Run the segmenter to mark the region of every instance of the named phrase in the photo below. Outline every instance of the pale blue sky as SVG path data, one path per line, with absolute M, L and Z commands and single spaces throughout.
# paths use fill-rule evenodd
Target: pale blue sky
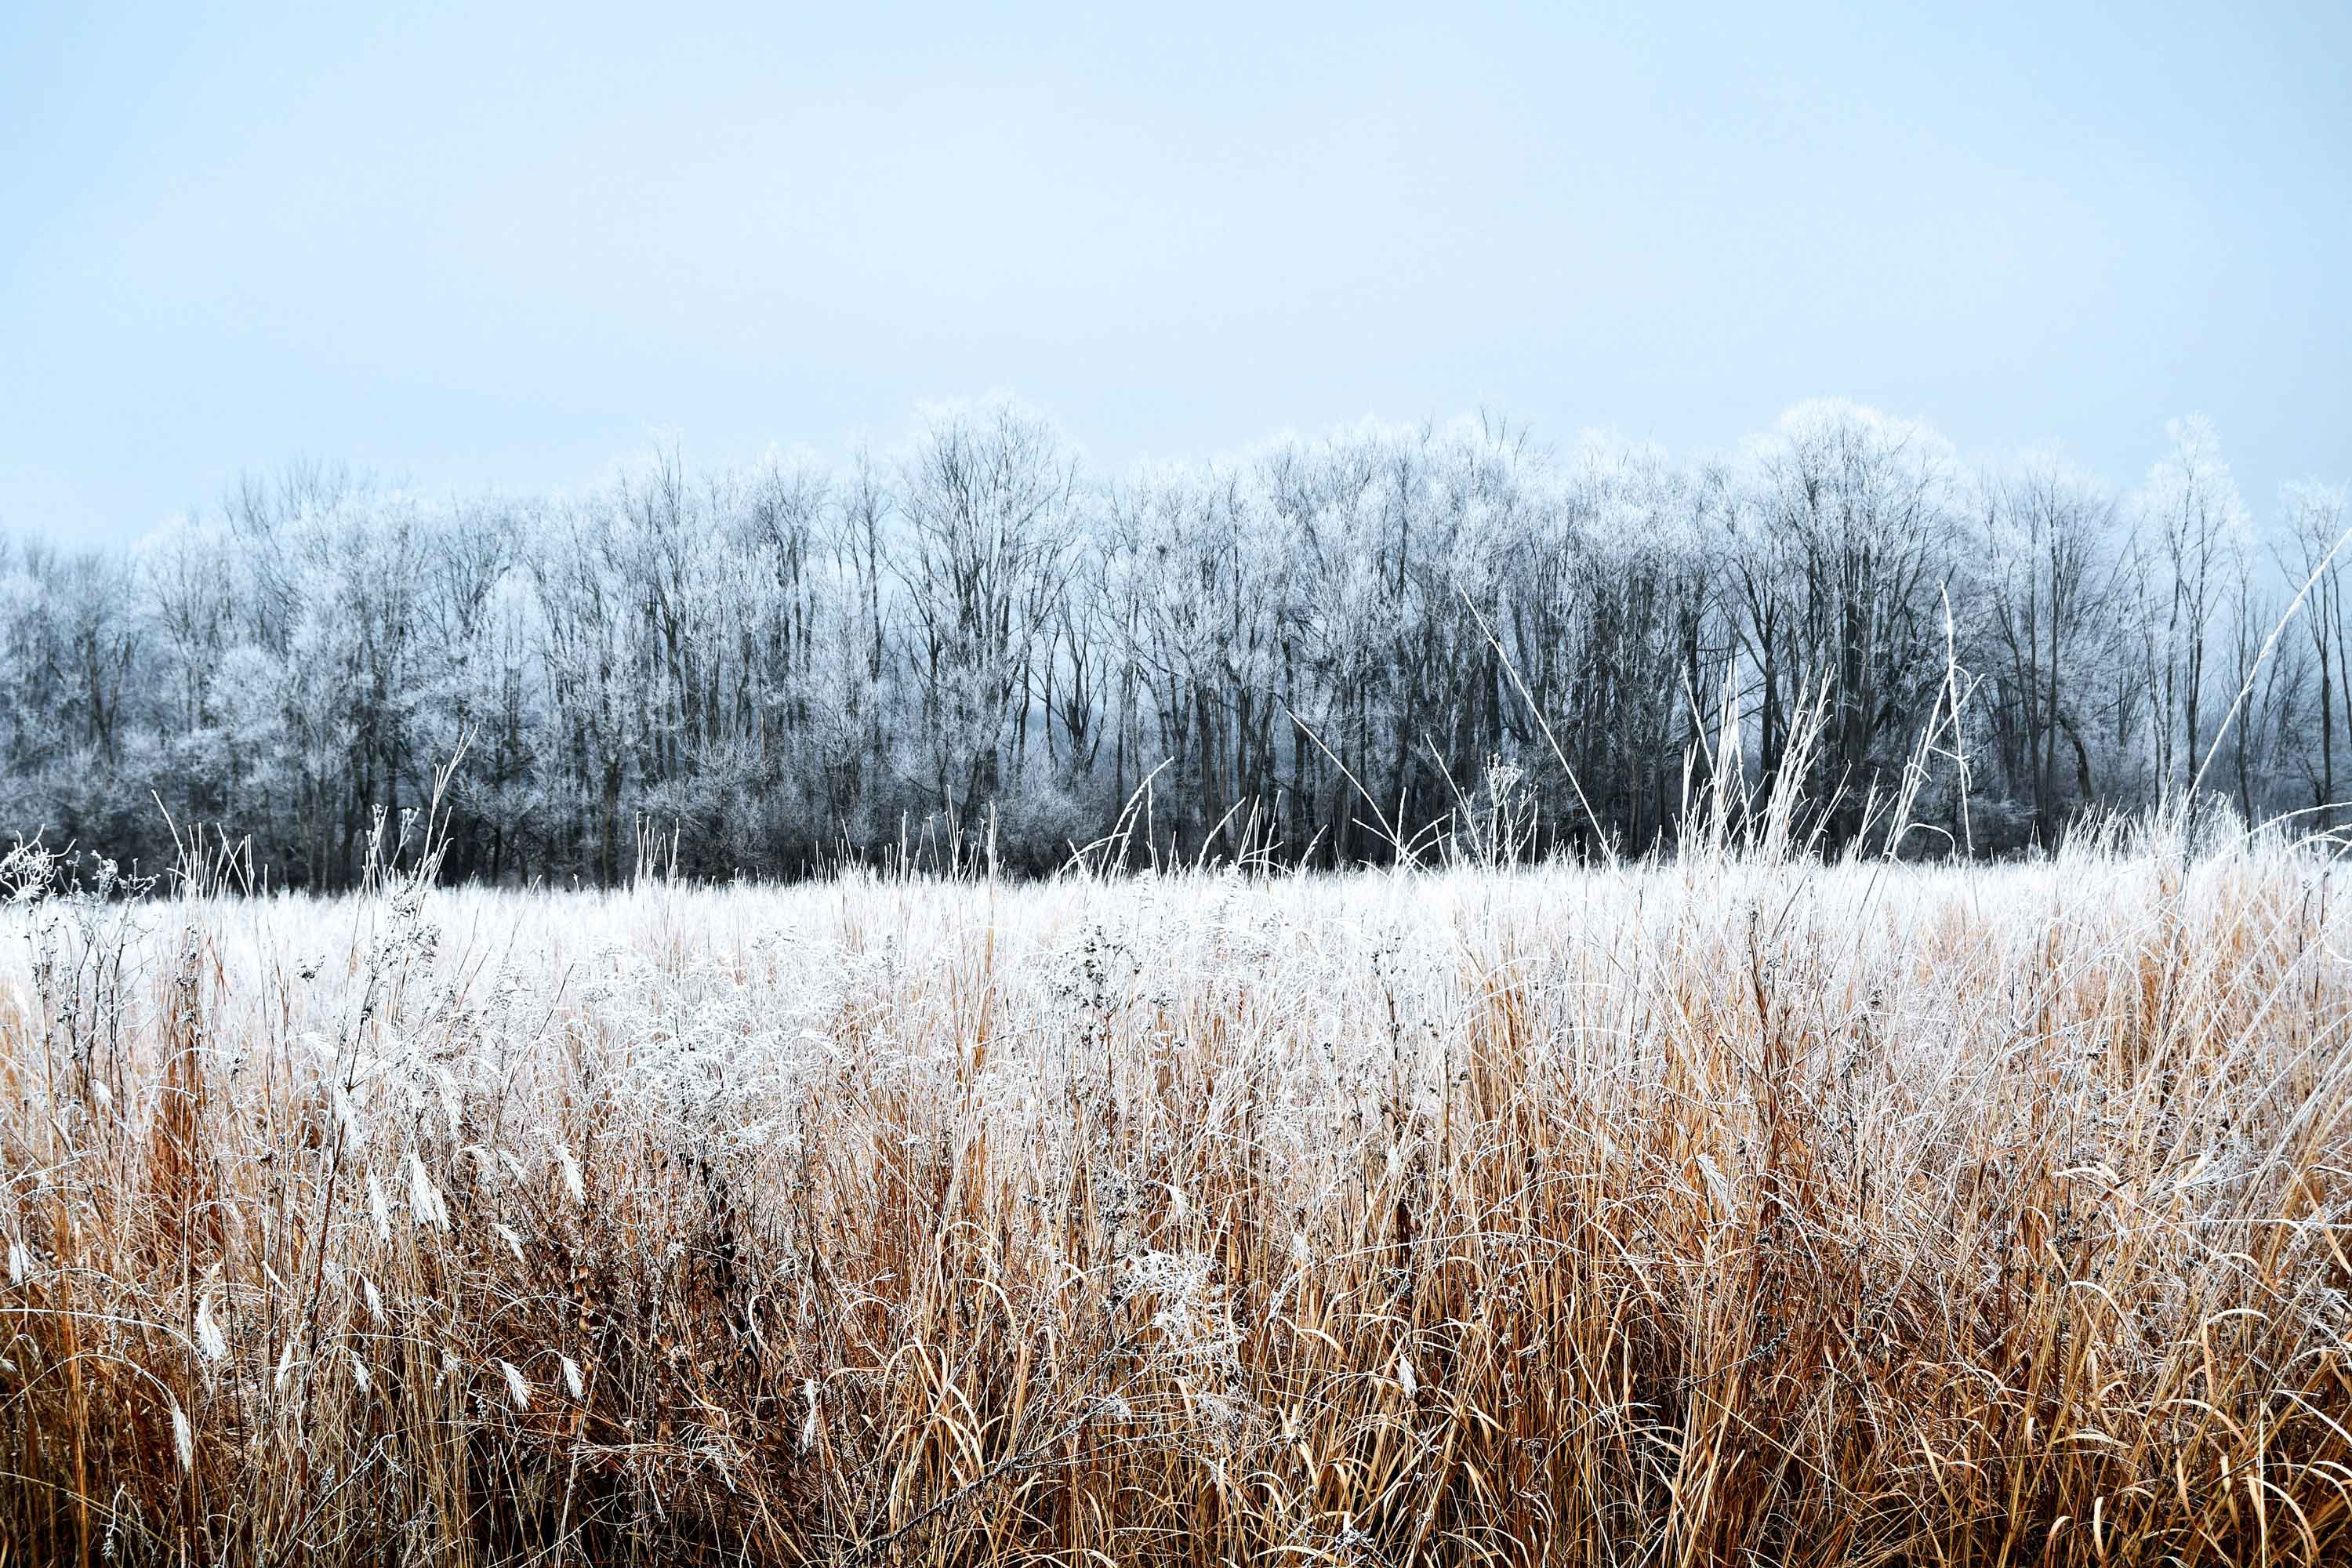
M 894 437 L 919 399 L 1012 388 L 1049 409 L 1105 470 L 1377 414 L 1407 420 L 1491 405 L 1559 443 L 1600 424 L 1689 453 L 1725 449 L 1801 396 L 1846 395 L 1933 421 L 1973 456 L 2054 440 L 2111 479 L 2137 480 L 2173 413 L 2209 413 L 2258 512 L 2285 478 L 2352 474 L 2352 5 L 1541 6 L 413 5 L 370 24 L 354 5 L 14 3 L 0 7 L 0 525 L 123 539 L 295 455 L 340 458 L 443 492 L 578 488 L 673 434 L 696 463 L 751 460 L 772 445 Z

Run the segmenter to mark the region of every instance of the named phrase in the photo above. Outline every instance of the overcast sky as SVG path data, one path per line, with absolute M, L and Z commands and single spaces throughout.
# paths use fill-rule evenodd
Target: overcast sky
M 2118 482 L 2142 476 L 2171 414 L 2210 414 L 2259 514 L 2285 478 L 2352 474 L 2352 5 L 1861 6 L 1167 6 L 404 5 L 373 23 L 350 5 L 12 2 L 0 7 L 0 526 L 121 540 L 216 499 L 236 473 L 306 455 L 343 459 L 436 491 L 577 489 L 673 435 L 697 463 L 751 461 L 772 446 L 895 438 L 918 400 L 1011 388 L 1055 413 L 1100 471 L 1374 415 L 1409 420 L 1492 406 L 1559 443 L 1601 425 L 1688 453 L 1724 450 L 1802 396 L 1846 395 L 1934 422 L 1972 456 L 2051 442 Z

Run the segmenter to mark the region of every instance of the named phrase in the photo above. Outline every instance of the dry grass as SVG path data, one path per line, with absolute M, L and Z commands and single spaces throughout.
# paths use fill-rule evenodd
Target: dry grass
M 2352 1558 L 2347 922 L 2317 860 L 2259 843 L 2196 858 L 2159 833 L 2030 868 L 1961 872 L 1696 857 L 1679 866 L 1290 879 L 1207 874 L 1014 888 L 868 878 L 789 889 L 643 888 L 610 896 L 431 891 L 394 875 L 352 900 L 30 901 L 0 915 L 1 1534 L 6 1563 L 2291 1563 Z

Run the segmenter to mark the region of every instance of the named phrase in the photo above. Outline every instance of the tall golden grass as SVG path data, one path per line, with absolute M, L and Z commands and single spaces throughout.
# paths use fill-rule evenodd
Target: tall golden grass
M 434 890 L 415 866 L 347 900 L 75 898 L 21 854 L 0 931 L 0 1563 L 2295 1563 L 2352 1561 L 2352 1131 L 2347 1125 L 2352 951 L 2338 873 L 2283 842 L 2241 837 L 2202 851 L 2163 825 L 2090 838 L 2046 864 L 1959 871 L 1700 850 L 1674 864 L 1298 877 L 1212 871 L 1020 886 L 866 875 L 788 889 L 643 885 L 614 894 Z

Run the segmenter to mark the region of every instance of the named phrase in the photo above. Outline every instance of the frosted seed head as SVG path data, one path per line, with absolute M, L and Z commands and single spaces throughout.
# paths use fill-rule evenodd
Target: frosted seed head
M 197 1348 L 205 1361 L 217 1363 L 226 1359 L 228 1348 L 226 1334 L 213 1315 L 211 1297 L 207 1292 L 199 1301 L 194 1322 L 194 1336 Z
M 409 1198 L 412 1213 L 420 1224 L 444 1228 L 448 1225 L 446 1204 L 432 1180 L 420 1156 L 414 1152 L 409 1155 L 410 1193 Z
M 584 1183 L 581 1167 L 570 1149 L 559 1140 L 554 1143 L 554 1154 L 561 1169 L 566 1194 L 575 1205 L 584 1203 Z
M 362 1137 L 362 1128 L 357 1107 L 342 1084 L 331 1082 L 330 1086 L 334 1113 L 346 1137 L 354 1142 Z

